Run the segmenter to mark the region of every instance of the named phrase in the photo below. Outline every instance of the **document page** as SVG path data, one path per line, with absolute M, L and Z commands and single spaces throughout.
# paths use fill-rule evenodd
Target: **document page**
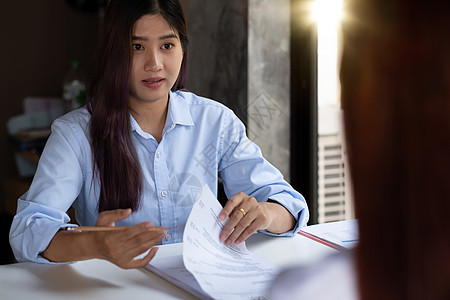
M 154 259 L 146 266 L 146 268 L 159 276 L 169 281 L 183 289 L 193 295 L 200 299 L 213 299 L 205 293 L 200 286 L 192 274 L 185 268 L 182 255 L 177 256 L 172 256 Z
M 359 237 L 358 236 L 357 220 L 355 218 L 351 220 L 339 221 L 327 223 L 308 226 L 301 229 L 299 233 L 302 234 L 302 232 L 306 233 L 339 246 L 340 247 L 348 249 L 353 248 L 358 242 Z
M 145 268 L 162 277 L 197 297 L 201 299 L 266 299 L 266 291 L 272 282 L 282 269 L 282 267 L 250 253 L 244 244 L 226 246 L 219 239 L 219 235 L 223 226 L 227 221 L 222 222 L 217 219 L 222 207 L 207 185 L 205 185 L 189 216 L 183 236 L 183 255 L 165 257 L 152 260 Z
M 236 245 L 225 246 L 219 239 L 219 235 L 226 220 L 222 222 L 217 219 L 222 207 L 209 188 L 205 185 L 189 216 L 184 233 L 183 242 L 183 259 L 185 267 L 192 273 L 202 289 L 214 299 L 265 299 L 266 290 L 277 274 L 281 271 L 281 267 L 273 263 L 251 254 L 243 243 Z

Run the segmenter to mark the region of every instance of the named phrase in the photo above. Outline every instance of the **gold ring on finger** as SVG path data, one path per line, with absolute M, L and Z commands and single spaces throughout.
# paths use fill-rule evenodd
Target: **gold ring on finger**
M 244 217 L 246 215 L 246 211 L 242 208 L 240 208 L 242 207 L 238 208 L 240 212 L 241 211 L 243 214 Z

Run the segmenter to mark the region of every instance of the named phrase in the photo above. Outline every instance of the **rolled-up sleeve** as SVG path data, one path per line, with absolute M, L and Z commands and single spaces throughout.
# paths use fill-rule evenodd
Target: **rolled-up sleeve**
M 21 262 L 30 261 L 41 263 L 51 263 L 46 259 L 39 254 L 44 251 L 58 230 L 62 227 L 69 221 L 69 217 L 64 212 L 26 200 L 19 198 L 18 203 L 18 212 L 15 217 L 11 227 L 10 236 L 10 243 L 17 261 Z M 22 197 L 26 198 L 26 194 Z
M 222 158 L 220 163 L 219 170 L 223 179 L 225 192 L 229 198 L 239 192 L 243 192 L 250 196 L 254 197 L 259 203 L 270 199 L 278 203 L 288 210 L 294 217 L 296 221 L 294 228 L 286 233 L 278 234 L 262 231 L 268 235 L 285 236 L 294 235 L 301 227 L 305 226 L 309 218 L 309 214 L 306 202 L 303 196 L 292 187 L 283 177 L 280 171 L 267 161 L 262 155 L 260 148 L 247 137 L 243 123 L 233 114 L 231 114 L 228 124 L 225 125 L 223 137 L 221 144 L 223 151 Z

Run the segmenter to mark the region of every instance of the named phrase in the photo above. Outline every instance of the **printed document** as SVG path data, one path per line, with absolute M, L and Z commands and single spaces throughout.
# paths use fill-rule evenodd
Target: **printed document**
M 180 258 L 173 257 L 152 261 L 147 268 L 200 298 L 227 299 L 266 299 L 267 289 L 277 274 L 281 271 L 282 267 L 256 256 L 249 252 L 244 243 L 227 246 L 218 239 L 224 224 L 228 221 L 221 222 L 218 217 L 222 207 L 209 188 L 205 185 L 189 216 L 184 233 L 183 242 L 183 254 L 182 259 L 185 269 L 182 265 Z

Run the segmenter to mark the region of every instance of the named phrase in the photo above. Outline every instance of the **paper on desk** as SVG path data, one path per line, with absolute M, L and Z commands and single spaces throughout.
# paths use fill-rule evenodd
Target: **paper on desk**
M 359 237 L 358 233 L 357 222 L 356 218 L 351 220 L 346 220 L 307 226 L 300 230 L 309 234 L 326 241 L 347 249 L 353 248 L 358 242 Z
M 185 266 L 194 276 L 203 290 L 215 299 L 265 299 L 266 289 L 281 269 L 280 266 L 251 254 L 247 249 L 245 243 L 227 246 L 218 240 L 224 222 L 219 221 L 217 217 L 222 209 L 220 204 L 207 186 L 205 185 L 198 200 L 194 205 L 187 222 L 183 239 L 183 258 Z
M 182 255 L 175 256 L 170 256 L 157 259 L 153 259 L 145 268 L 149 270 L 162 277 L 190 293 L 198 298 L 203 299 L 212 299 L 202 289 L 199 285 L 194 276 L 185 268 Z
M 183 256 L 172 256 L 154 259 L 148 264 L 146 268 L 201 299 L 265 299 L 266 290 L 277 274 L 281 271 L 282 267 L 251 254 L 247 249 L 244 242 L 238 245 L 225 246 L 218 238 L 224 222 L 219 221 L 217 217 L 222 208 L 210 189 L 205 185 L 189 216 L 184 233 Z

